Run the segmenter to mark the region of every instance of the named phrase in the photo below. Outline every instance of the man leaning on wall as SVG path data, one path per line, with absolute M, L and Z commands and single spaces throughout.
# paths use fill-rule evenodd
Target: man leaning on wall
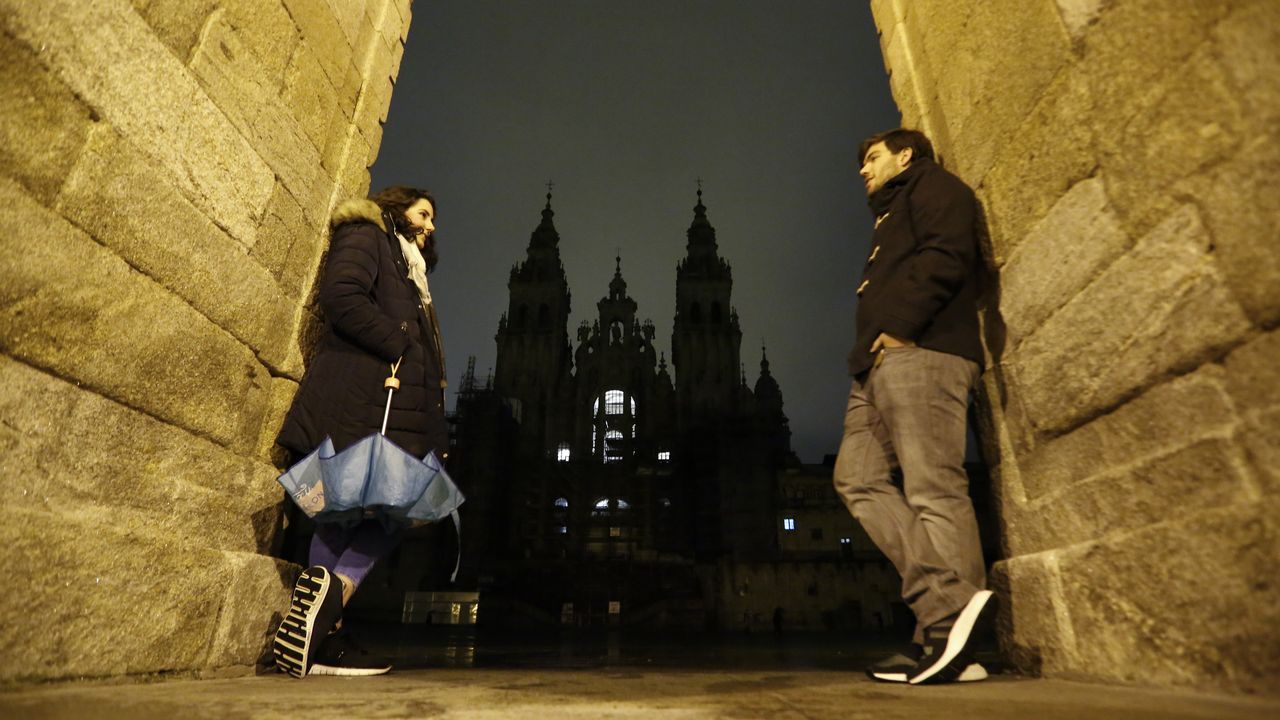
M 985 588 L 985 572 L 976 519 L 963 466 L 968 398 L 982 363 L 976 303 L 978 282 L 977 205 L 973 190 L 935 161 L 931 141 L 917 130 L 896 129 L 870 137 L 860 147 L 861 172 L 874 220 L 873 241 L 857 291 L 856 340 L 848 362 L 853 379 L 844 421 L 844 431 L 833 480 L 843 502 L 902 576 L 902 596 L 917 620 L 911 649 L 868 667 L 867 674 L 878 681 L 923 684 L 984 680 L 988 673 L 972 657 L 973 640 L 994 612 L 994 596 Z

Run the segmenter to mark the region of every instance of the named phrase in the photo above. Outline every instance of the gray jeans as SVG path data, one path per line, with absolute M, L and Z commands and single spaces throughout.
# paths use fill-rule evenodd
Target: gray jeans
M 926 627 L 960 610 L 985 583 L 985 570 L 974 509 L 968 494 L 968 479 L 963 467 L 968 397 L 980 371 L 977 364 L 967 358 L 917 347 L 887 348 L 881 363 L 861 382 L 853 381 L 844 421 L 844 433 L 834 472 L 834 487 L 850 511 L 902 576 L 902 597 L 918 619 L 914 639 L 919 642 Z M 893 481 L 892 469 L 902 470 L 901 486 Z

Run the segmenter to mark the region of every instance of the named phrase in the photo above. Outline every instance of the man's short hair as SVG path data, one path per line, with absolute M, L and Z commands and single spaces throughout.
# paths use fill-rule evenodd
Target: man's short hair
M 863 162 L 871 146 L 883 141 L 891 152 L 896 154 L 907 147 L 913 150 L 912 159 L 925 158 L 931 160 L 935 159 L 932 145 L 928 138 L 921 132 L 917 130 L 904 128 L 899 128 L 879 133 L 863 141 L 859 151 L 859 164 Z

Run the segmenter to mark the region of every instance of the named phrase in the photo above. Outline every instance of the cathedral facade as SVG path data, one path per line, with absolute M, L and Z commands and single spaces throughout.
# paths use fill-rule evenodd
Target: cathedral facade
M 750 387 L 741 362 L 741 328 L 732 301 L 732 270 L 719 249 L 699 191 L 683 257 L 676 269 L 677 308 L 672 327 L 672 361 L 654 350 L 655 324 L 637 317 L 638 303 L 628 295 L 620 257 L 593 319 L 569 331 L 571 295 L 563 268 L 550 194 L 523 261 L 511 268 L 509 306 L 496 328 L 497 360 L 492 379 L 481 388 L 470 368 L 459 393 L 450 466 L 468 493 L 470 519 L 464 539 L 464 569 L 490 597 L 499 596 L 525 613 L 556 616 L 568 622 L 620 622 L 639 614 L 708 613 L 715 565 L 723 560 L 762 561 L 777 555 L 777 479 L 781 470 L 795 464 L 781 392 L 762 354 L 758 379 Z

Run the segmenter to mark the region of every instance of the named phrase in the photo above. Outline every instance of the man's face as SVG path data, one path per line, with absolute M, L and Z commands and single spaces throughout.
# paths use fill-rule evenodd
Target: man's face
M 885 183 L 903 171 L 910 163 L 912 152 L 911 148 L 904 148 L 896 153 L 891 152 L 884 141 L 876 143 L 869 148 L 864 157 L 860 173 L 864 181 L 864 186 L 868 195 L 872 194 L 882 187 Z

